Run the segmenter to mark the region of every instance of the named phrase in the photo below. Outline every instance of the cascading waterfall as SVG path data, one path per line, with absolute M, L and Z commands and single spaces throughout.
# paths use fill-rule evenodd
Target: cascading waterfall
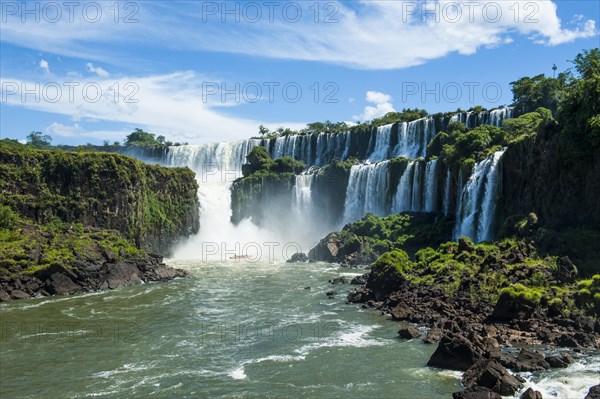
M 346 159 L 353 156 L 364 159 L 365 154 L 354 145 L 360 137 L 353 138 L 353 132 L 340 132 L 281 136 L 274 139 L 253 139 L 230 143 L 214 143 L 203 145 L 170 147 L 163 163 L 172 166 L 188 166 L 196 172 L 200 187 L 199 192 L 201 208 L 201 232 L 176 254 L 180 257 L 196 257 L 199 243 L 207 241 L 226 242 L 230 239 L 255 239 L 266 234 L 248 221 L 244 221 L 237 226 L 230 224 L 231 210 L 230 185 L 233 180 L 241 175 L 241 167 L 245 162 L 245 156 L 256 146 L 264 146 L 274 159 L 287 156 L 304 161 L 307 167 L 325 165 L 336 159 Z M 446 127 L 450 121 L 461 121 L 471 128 L 484 124 L 500 126 L 505 119 L 513 117 L 513 108 L 502 108 L 491 111 L 477 112 L 462 112 L 439 120 L 431 116 L 397 124 L 397 143 L 392 149 L 392 124 L 380 127 L 372 135 L 371 152 L 367 157 L 372 163 L 352 166 L 346 194 L 344 217 L 345 222 L 354 221 L 369 212 L 379 215 L 409 211 L 436 211 L 441 207 L 438 203 L 438 184 L 439 166 L 437 161 L 410 161 L 400 179 L 392 204 L 386 204 L 388 181 L 388 158 L 402 156 L 411 159 L 424 158 L 428 144 L 438 132 L 436 126 Z M 459 179 L 456 209 L 457 225 L 455 235 L 468 235 L 477 241 L 493 238 L 498 179 L 497 164 L 501 156 L 500 152 L 476 165 L 472 176 L 462 188 L 462 175 Z M 314 174 L 306 173 L 297 178 L 294 190 L 294 211 L 297 215 L 317 214 L 311 207 L 311 189 L 314 179 Z M 443 200 L 443 212 L 448 214 L 452 213 L 450 201 L 451 176 L 448 170 L 445 177 Z
M 386 200 L 388 168 L 388 161 L 372 164 L 362 164 L 352 166 L 347 189 L 343 219 L 344 223 L 349 223 L 357 220 L 367 213 L 371 213 L 381 216 L 386 215 Z
M 369 153 L 366 158 L 371 162 L 378 162 L 393 157 L 403 157 L 414 159 L 425 157 L 427 146 L 439 131 L 436 126 L 444 129 L 450 122 L 457 121 L 463 122 L 467 127 L 472 128 L 486 124 L 500 126 L 502 121 L 513 116 L 513 108 L 506 107 L 490 111 L 474 112 L 476 111 L 460 112 L 450 117 L 438 118 L 436 124 L 436 117 L 429 116 L 409 122 L 398 123 L 397 143 L 392 149 L 391 144 L 392 140 L 391 133 L 393 124 L 378 127 L 369 140 Z M 346 159 L 352 155 L 364 159 L 364 154 L 351 153 L 352 132 L 329 133 L 323 132 L 315 135 L 302 134 L 298 135 L 294 134 L 262 140 L 260 144 L 266 147 L 273 159 L 285 156 L 304 161 L 307 167 L 325 165 L 336 159 Z
M 443 211 L 445 215 L 449 215 L 450 213 L 450 198 L 451 176 L 451 172 L 448 168 L 446 175 L 444 187 L 443 209 Z
M 396 214 L 399 213 L 412 210 L 412 200 L 413 196 L 412 191 L 412 186 L 415 164 L 418 168 L 418 161 L 412 161 L 407 166 L 401 177 L 395 194 L 392 203 L 392 213 Z
M 495 209 L 498 195 L 499 183 L 499 162 L 505 150 L 501 150 L 496 152 L 491 156 L 480 162 L 475 165 L 472 174 L 460 193 L 456 214 L 456 219 L 455 240 L 460 236 L 467 236 L 478 242 L 492 239 L 495 215 Z
M 437 189 L 438 185 L 437 176 L 437 159 L 429 161 L 426 165 L 425 176 L 425 194 L 424 192 L 425 199 L 424 212 L 433 212 L 437 210 Z
M 369 156 L 369 161 L 374 162 L 378 162 L 386 159 L 389 157 L 391 136 L 391 132 L 393 124 L 389 124 L 387 125 L 378 127 L 376 132 L 375 139 L 375 147 L 373 153 Z
M 293 202 L 292 207 L 298 219 L 305 218 L 312 218 L 313 214 L 312 201 L 312 186 L 315 175 L 311 173 L 302 173 L 304 174 L 297 175 L 293 193 Z
M 264 230 L 257 227 L 249 221 L 244 221 L 236 226 L 231 223 L 231 197 L 230 186 L 232 181 L 241 176 L 241 167 L 245 162 L 245 158 L 252 148 L 261 144 L 261 140 L 246 140 L 233 143 L 214 143 L 203 145 L 191 145 L 170 147 L 164 162 L 169 166 L 187 166 L 194 170 L 199 186 L 198 192 L 200 205 L 200 232 L 179 247 L 175 252 L 175 257 L 188 259 L 201 257 L 205 260 L 224 261 L 231 255 L 241 253 L 247 244 L 262 239 L 266 241 L 276 238 Z M 259 254 L 251 253 L 246 253 L 251 256 Z

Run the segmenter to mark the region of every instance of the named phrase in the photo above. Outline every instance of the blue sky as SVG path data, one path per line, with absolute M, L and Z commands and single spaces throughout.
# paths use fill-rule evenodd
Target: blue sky
M 526 75 L 551 74 L 554 63 L 560 72 L 570 67 L 569 62 L 579 51 L 599 46 L 598 22 L 600 13 L 597 1 L 479 1 L 475 2 L 419 1 L 224 2 L 220 1 L 20 2 L 1 0 L 0 55 L 0 78 L 2 85 L 0 136 L 21 139 L 34 129 L 51 135 L 56 143 L 75 144 L 119 140 L 138 126 L 177 141 L 196 143 L 242 139 L 256 134 L 258 125 L 300 127 L 311 121 L 364 121 L 404 107 L 426 108 L 429 112 L 448 111 L 480 105 L 490 108 L 511 103 L 510 82 Z

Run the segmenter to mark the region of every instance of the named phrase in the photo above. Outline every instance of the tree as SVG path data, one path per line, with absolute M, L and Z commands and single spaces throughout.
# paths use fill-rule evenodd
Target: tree
M 512 87 L 514 105 L 520 113 L 525 113 L 532 112 L 541 107 L 549 109 L 555 115 L 558 109 L 558 105 L 564 96 L 565 88 L 570 77 L 570 73 L 559 73 L 558 78 L 548 78 L 543 74 L 532 77 L 524 77 L 516 81 L 510 83 Z
M 52 139 L 51 136 L 47 135 L 43 135 L 41 132 L 37 131 L 33 131 L 27 136 L 27 140 L 28 144 L 36 148 L 47 148 L 51 146 Z
M 110 141 L 108 140 L 104 140 L 103 143 L 103 147 L 109 147 L 110 145 Z
M 156 139 L 154 134 L 146 132 L 142 129 L 136 128 L 132 133 L 126 136 L 125 145 L 130 146 L 134 145 L 137 146 L 145 146 L 161 144 Z
M 269 133 L 269 129 L 264 126 L 261 124 L 259 127 L 259 134 L 263 137 Z
M 161 135 L 159 135 L 156 139 L 156 141 L 160 144 L 164 144 L 166 140 L 165 136 Z
M 563 141 L 576 151 L 587 152 L 593 154 L 600 148 L 600 49 L 596 48 L 590 50 L 585 50 L 577 55 L 575 60 L 571 61 L 575 66 L 577 77 L 567 84 L 565 99 L 561 103 L 558 114 L 558 120 L 561 125 L 561 132 Z

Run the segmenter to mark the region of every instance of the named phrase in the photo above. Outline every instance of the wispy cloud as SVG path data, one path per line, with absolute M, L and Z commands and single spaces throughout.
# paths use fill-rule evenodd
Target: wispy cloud
M 38 65 L 44 72 L 49 73 L 50 73 L 50 70 L 48 61 L 41 59 Z
M 92 63 L 88 63 L 87 62 L 86 67 L 88 71 L 96 74 L 97 75 L 102 78 L 106 78 L 110 76 L 109 72 L 100 67 L 95 67 Z
M 522 2 L 488 1 L 461 3 L 446 0 L 417 2 L 411 1 L 382 1 L 365 0 L 351 3 L 327 2 L 328 8 L 316 16 L 313 3 L 303 3 L 302 18 L 294 22 L 284 17 L 282 5 L 274 11 L 272 21 L 268 20 L 268 10 L 262 10 L 262 19 L 254 24 L 244 15 L 235 22 L 236 16 L 223 15 L 222 7 L 238 4 L 240 11 L 244 3 L 212 3 L 220 9 L 214 14 L 208 14 L 204 2 L 142 2 L 135 16 L 139 23 L 115 23 L 109 3 L 103 4 L 105 18 L 93 24 L 77 18 L 72 22 L 23 24 L 17 16 L 9 16 L 2 26 L 2 40 L 22 46 L 60 54 L 116 63 L 122 62 L 123 53 L 119 53 L 118 43 L 148 44 L 181 50 L 229 52 L 264 57 L 324 62 L 362 69 L 395 69 L 413 66 L 453 53 L 472 54 L 483 48 L 506 45 L 512 41 L 512 36 L 523 35 L 536 43 L 553 46 L 598 35 L 595 21 L 577 16 L 565 27 L 558 16 L 556 2 L 544 0 Z M 228 23 L 221 23 L 224 16 Z M 437 10 L 434 14 L 427 10 Z
M 132 126 L 139 126 L 160 134 L 168 135 L 172 140 L 192 142 L 221 141 L 231 141 L 257 133 L 257 128 L 263 121 L 240 118 L 223 113 L 202 98 L 202 90 L 203 76 L 193 72 L 179 72 L 169 74 L 140 77 L 124 76 L 117 79 L 80 79 L 75 85 L 69 76 L 42 83 L 7 77 L 1 79 L 3 105 L 22 107 L 29 109 L 69 116 L 75 122 L 89 120 L 123 123 Z M 68 137 L 75 135 L 102 138 L 106 136 L 113 138 L 121 138 L 123 132 L 87 131 L 77 123 L 71 126 L 56 124 L 51 125 L 47 128 L 55 134 Z M 282 121 L 267 126 L 289 126 L 296 129 L 305 124 Z

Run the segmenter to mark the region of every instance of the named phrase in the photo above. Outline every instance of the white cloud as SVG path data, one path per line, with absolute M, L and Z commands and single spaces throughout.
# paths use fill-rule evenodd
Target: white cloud
M 92 63 L 88 63 L 87 62 L 86 67 L 88 71 L 96 74 L 100 77 L 102 78 L 106 78 L 110 75 L 107 71 L 100 67 L 95 67 Z
M 145 2 L 135 17 L 144 23 L 116 23 L 110 18 L 103 18 L 97 23 L 86 23 L 78 14 L 75 22 L 61 21 L 57 23 L 22 23 L 18 16 L 9 15 L 2 27 L 2 40 L 26 47 L 65 55 L 106 61 L 117 65 L 126 64 L 133 55 L 125 45 L 151 44 L 156 47 L 236 53 L 264 57 L 324 62 L 364 69 L 395 69 L 413 66 L 454 53 L 469 55 L 481 49 L 504 45 L 515 35 L 522 35 L 544 45 L 552 46 L 598 35 L 595 21 L 577 16 L 568 24 L 564 25 L 558 17 L 556 3 L 550 0 L 520 2 L 481 0 L 477 2 L 459 3 L 448 0 L 427 0 L 422 2 L 361 0 L 356 2 L 331 1 L 327 10 L 334 10 L 335 23 L 315 23 L 313 3 L 302 3 L 304 18 L 296 23 L 285 21 L 280 7 L 272 22 L 268 21 L 268 10 L 264 10 L 262 23 L 221 23 L 221 14 L 207 18 L 194 3 L 179 3 Z M 427 17 L 423 22 L 422 10 L 438 8 L 439 21 Z M 461 7 L 460 14 L 452 11 L 457 4 Z M 113 16 L 108 7 L 102 15 Z M 410 6 L 417 6 L 416 12 L 412 12 Z M 101 6 L 110 7 L 109 2 Z
M 353 116 L 353 119 L 357 121 L 367 121 L 383 116 L 389 112 L 396 112 L 392 103 L 393 99 L 390 95 L 381 92 L 375 91 L 367 91 L 365 99 L 367 102 L 375 104 L 372 106 L 366 106 L 362 114 Z
M 47 73 L 50 73 L 49 64 L 46 60 L 42 59 L 41 59 L 38 66 Z
M 121 77 L 117 79 L 80 79 L 77 86 L 70 86 L 65 83 L 74 81 L 65 76 L 62 80 L 56 77 L 46 88 L 43 82 L 36 87 L 36 82 L 26 81 L 9 77 L 0 77 L 0 83 L 5 90 L 3 94 L 3 102 L 8 105 L 22 107 L 34 110 L 70 116 L 75 123 L 71 126 L 54 123 L 47 128 L 49 133 L 67 137 L 80 136 L 117 139 L 122 139 L 124 132 L 97 131 L 86 130 L 80 125 L 81 121 L 91 120 L 120 123 L 143 128 L 158 134 L 163 134 L 173 141 L 196 143 L 212 141 L 231 141 L 256 135 L 260 123 L 269 127 L 287 126 L 295 130 L 305 125 L 284 121 L 268 124 L 263 121 L 235 117 L 219 112 L 221 103 L 205 101 L 202 95 L 204 77 L 193 72 L 178 72 L 170 74 L 141 77 Z M 21 95 L 21 89 L 39 87 L 36 99 L 32 93 L 28 93 L 24 101 Z

